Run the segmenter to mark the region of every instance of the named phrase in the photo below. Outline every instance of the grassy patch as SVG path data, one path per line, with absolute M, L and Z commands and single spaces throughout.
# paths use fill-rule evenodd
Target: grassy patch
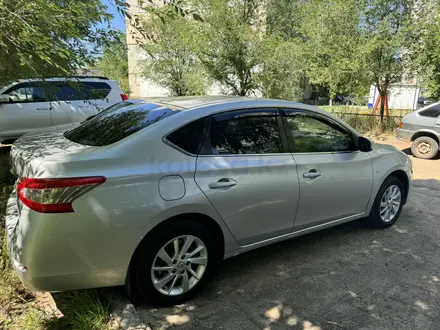
M 363 134 L 393 134 L 395 130 L 398 126 L 401 119 L 401 117 L 384 117 L 382 124 L 380 121 L 380 117 L 364 115 L 360 115 L 352 113 L 332 113 L 336 116 L 340 118 L 352 127 L 358 131 Z
M 336 113 L 351 113 L 370 114 L 372 113 L 372 109 L 370 109 L 366 106 L 354 106 L 341 105 L 337 106 L 319 106 L 321 109 L 329 112 Z M 412 110 L 402 109 L 390 109 L 389 112 L 390 116 L 403 116 L 411 112 L 412 112 Z M 375 112 L 377 113 L 375 114 L 379 114 L 379 110 Z
M 38 294 L 32 292 L 23 286 L 12 268 L 6 251 L 5 228 L 5 219 L 6 203 L 12 189 L 12 185 L 6 184 L 12 181 L 4 178 L 0 185 L 0 329 L 51 329 L 100 330 L 107 330 L 112 329 L 109 323 L 111 303 L 112 299 L 104 299 L 98 290 L 90 290 L 53 294 L 56 306 L 63 315 L 46 309 Z

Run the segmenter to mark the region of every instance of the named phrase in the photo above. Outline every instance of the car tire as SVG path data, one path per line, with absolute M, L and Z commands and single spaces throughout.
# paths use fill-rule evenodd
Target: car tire
M 180 220 L 165 226 L 148 236 L 137 255 L 134 267 L 134 280 L 137 290 L 144 299 L 154 304 L 166 306 L 181 304 L 195 296 L 218 270 L 223 257 L 220 245 L 207 227 L 196 221 Z M 201 250 L 191 257 L 187 257 L 197 250 Z M 177 244 L 178 250 L 177 257 L 175 251 Z M 186 247 L 188 252 L 183 253 Z M 191 246 L 185 246 L 191 242 Z M 169 258 L 168 262 L 164 260 Z M 205 265 L 201 264 L 206 261 Z
M 422 136 L 414 140 L 412 144 L 411 149 L 413 155 L 418 158 L 425 159 L 430 159 L 434 158 L 437 154 L 439 150 L 439 146 L 437 142 L 437 141 L 430 137 L 426 136 Z
M 397 178 L 390 175 L 382 184 L 377 194 L 369 216 L 367 219 L 369 224 L 373 227 L 380 228 L 387 228 L 393 225 L 399 217 L 404 203 L 404 196 L 405 192 L 403 183 Z M 385 210 L 388 209 L 389 213 Z M 398 201 L 398 208 L 397 206 Z

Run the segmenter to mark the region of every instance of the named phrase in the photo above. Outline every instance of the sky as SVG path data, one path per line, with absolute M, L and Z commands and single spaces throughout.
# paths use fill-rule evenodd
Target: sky
M 112 26 L 114 29 L 118 29 L 124 32 L 125 32 L 125 22 L 114 6 L 112 6 L 108 0 L 101 0 L 102 3 L 107 6 L 107 11 L 114 16 L 114 17 L 112 21 Z M 98 27 L 106 27 L 106 24 L 102 24 Z

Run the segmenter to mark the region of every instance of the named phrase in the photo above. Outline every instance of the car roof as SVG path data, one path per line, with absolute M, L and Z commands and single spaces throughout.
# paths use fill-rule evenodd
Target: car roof
M 21 79 L 9 82 L 7 85 L 9 86 L 14 85 L 20 83 L 32 82 L 51 81 L 56 81 L 54 82 L 63 81 L 69 81 L 100 82 L 115 82 L 114 80 L 110 80 L 106 78 L 100 77 L 87 77 L 73 76 L 71 77 L 63 77 L 41 78 L 35 78 Z
M 189 96 L 187 97 L 161 97 L 135 98 L 140 102 L 147 102 L 168 105 L 186 110 L 194 109 L 217 104 L 239 103 L 240 105 L 245 107 L 249 106 L 282 107 L 282 106 L 289 107 L 296 107 L 300 109 L 309 109 L 321 112 L 322 110 L 312 106 L 296 102 L 271 99 L 236 96 Z

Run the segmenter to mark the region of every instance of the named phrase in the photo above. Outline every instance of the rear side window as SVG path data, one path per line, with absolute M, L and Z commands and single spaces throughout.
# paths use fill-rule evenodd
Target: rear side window
M 440 105 L 436 105 L 432 107 L 425 110 L 419 112 L 419 115 L 427 117 L 431 117 L 436 118 L 440 116 Z
M 278 153 L 282 152 L 280 135 L 277 120 L 277 114 L 276 110 L 254 110 L 236 111 L 224 114 L 213 116 L 210 124 L 208 146 L 204 145 L 202 154 L 224 155 L 231 154 L 263 154 Z
M 82 82 L 81 85 L 85 88 L 89 90 L 92 99 L 102 99 L 106 98 L 109 94 L 111 90 L 111 88 L 107 83 L 101 82 Z
M 68 101 L 83 100 L 87 100 L 91 98 L 91 95 L 89 90 L 83 88 L 80 84 L 72 83 L 48 83 L 48 89 L 51 99 L 55 101 Z
M 167 136 L 167 140 L 183 150 L 191 154 L 196 155 L 199 153 L 200 148 L 203 141 L 205 131 L 209 118 L 205 117 L 194 121 L 178 129 Z
M 117 107 L 113 110 L 101 112 L 96 116 L 64 134 L 66 138 L 74 142 L 86 145 L 95 146 L 102 146 L 109 145 L 118 141 L 176 113 L 181 111 L 178 109 L 171 109 L 158 104 L 149 103 L 135 104 L 128 102 L 121 106 Z

